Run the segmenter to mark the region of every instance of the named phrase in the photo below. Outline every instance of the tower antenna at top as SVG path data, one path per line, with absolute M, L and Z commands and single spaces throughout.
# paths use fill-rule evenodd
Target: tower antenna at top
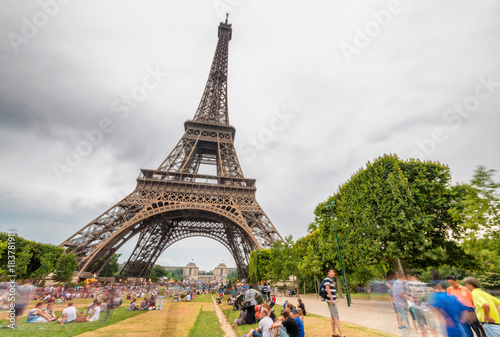
M 228 19 L 229 13 L 226 13 L 226 17 L 225 24 L 228 24 Z

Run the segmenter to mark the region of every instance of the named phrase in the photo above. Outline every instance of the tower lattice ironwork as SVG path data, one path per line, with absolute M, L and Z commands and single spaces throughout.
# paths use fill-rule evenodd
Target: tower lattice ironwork
M 135 190 L 69 238 L 61 244 L 77 256 L 79 276 L 87 272 L 98 273 L 113 255 L 129 240 L 138 234 L 137 244 L 121 272 L 133 277 L 147 277 L 159 256 L 172 244 L 186 238 L 200 236 L 213 239 L 224 245 L 231 253 L 237 265 L 240 277 L 247 277 L 250 252 L 255 249 L 270 247 L 274 241 L 282 238 L 256 200 L 255 180 L 244 177 L 234 146 L 235 128 L 229 124 L 227 96 L 228 48 L 233 29 L 227 20 L 218 26 L 218 42 L 205 89 L 193 119 L 184 123 L 185 132 L 172 151 L 156 170 L 141 169 Z M 201 164 L 216 166 L 216 175 L 198 174 Z

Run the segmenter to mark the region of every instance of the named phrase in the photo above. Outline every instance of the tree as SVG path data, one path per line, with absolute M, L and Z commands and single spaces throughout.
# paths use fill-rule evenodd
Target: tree
M 159 265 L 155 265 L 152 270 L 150 276 L 151 280 L 154 282 L 158 282 L 159 278 L 167 276 L 168 273 L 167 272 L 163 267 Z
M 227 276 L 228 280 L 234 284 L 235 283 L 238 281 L 238 272 L 236 271 L 232 271 L 234 272 L 230 272 Z
M 76 258 L 76 256 L 72 253 L 68 253 L 70 254 L 64 255 L 60 258 L 56 269 L 54 273 L 53 280 L 61 282 L 70 282 L 72 278 L 73 274 L 76 269 L 78 264 Z
M 50 245 L 27 240 L 16 235 L 10 235 L 0 232 L 0 248 L 3 247 L 7 248 L 7 242 L 11 248 L 12 246 L 11 253 L 13 251 L 15 255 L 15 273 L 18 279 L 34 278 L 38 279 L 41 275 L 45 276 L 54 271 L 57 262 L 64 252 L 64 248 L 56 247 Z M 2 254 L 0 258 L 0 266 L 8 266 L 8 254 Z M 3 278 L 7 277 L 4 269 L 0 274 L 3 274 Z
M 120 268 L 118 262 L 118 258 L 122 255 L 120 254 L 113 254 L 113 255 L 103 268 L 99 274 L 98 276 L 101 277 L 113 277 L 119 272 Z
M 493 177 L 496 171 L 487 169 L 483 166 L 478 166 L 474 172 L 470 184 L 462 184 L 455 186 L 456 195 L 459 197 L 459 201 L 450 212 L 455 219 L 460 222 L 463 228 L 463 237 L 462 246 L 467 253 L 475 257 L 478 262 L 478 267 L 475 274 L 480 280 L 484 280 L 484 287 L 495 287 L 498 283 L 489 281 L 496 278 L 500 280 L 500 234 L 498 230 L 500 226 L 500 183 L 494 181 Z
M 379 158 L 354 174 L 349 181 L 340 187 L 335 195 L 316 207 L 316 222 L 320 224 L 322 254 L 327 261 L 334 261 L 338 259 L 337 250 L 332 247 L 335 240 L 330 212 L 326 207 L 333 201 L 337 201 L 333 210 L 338 237 L 341 244 L 341 255 L 350 257 L 343 260 L 346 271 L 351 271 L 360 266 L 368 266 L 380 263 L 392 263 L 395 268 L 402 267 L 422 268 L 450 263 L 472 266 L 473 258 L 465 253 L 455 240 L 461 236 L 459 222 L 452 218 L 448 212 L 456 201 L 450 185 L 450 176 L 448 167 L 439 163 L 423 162 L 416 160 L 402 161 L 395 155 L 386 155 Z
M 269 249 L 258 249 L 260 250 L 255 250 L 251 252 L 249 266 L 249 278 L 251 283 L 256 283 L 260 280 L 270 280 L 270 272 L 269 274 L 271 254 Z

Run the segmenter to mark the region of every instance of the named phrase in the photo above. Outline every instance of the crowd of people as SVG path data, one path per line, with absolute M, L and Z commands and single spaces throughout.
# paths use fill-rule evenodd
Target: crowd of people
M 297 297 L 297 306 L 293 305 L 289 300 L 285 301 L 279 315 L 275 314 L 274 310 L 276 307 L 276 296 L 270 294 L 270 288 L 266 283 L 258 289 L 254 289 L 252 285 L 249 285 L 237 293 L 232 295 L 226 302 L 234 305 L 236 310 L 240 310 L 239 317 L 233 321 L 233 326 L 252 325 L 258 323 L 258 327 L 250 329 L 248 333 L 243 336 L 247 337 L 277 337 L 305 337 L 304 322 L 304 316 L 306 315 L 305 306 L 301 299 Z M 223 291 L 218 297 L 223 298 Z
M 142 286 L 113 286 L 89 285 L 81 287 L 72 287 L 54 286 L 42 288 L 38 288 L 33 285 L 34 279 L 28 279 L 16 286 L 14 309 L 14 321 L 10 327 L 16 328 L 19 320 L 25 313 L 28 303 L 33 300 L 38 301 L 33 309 L 27 311 L 26 323 L 44 323 L 56 321 L 60 324 L 66 324 L 76 322 L 88 322 L 97 321 L 102 313 L 106 313 L 105 320 L 109 319 L 112 309 L 117 308 L 124 302 L 122 298 L 133 299 L 129 306 L 129 310 L 161 310 L 165 292 L 165 288 L 154 285 Z M 75 299 L 94 298 L 93 302 L 80 313 L 74 305 Z M 0 290 L 0 307 L 11 307 L 10 303 L 6 302 L 8 289 L 3 286 Z M 57 317 L 54 312 L 54 304 L 68 303 Z M 138 298 L 144 298 L 140 305 L 135 304 Z M 190 295 L 194 298 L 194 294 Z
M 409 336 L 411 327 L 409 322 L 411 317 L 412 325 L 416 332 L 425 336 L 431 335 L 435 337 L 439 336 L 439 331 L 444 331 L 448 337 L 500 337 L 500 319 L 499 315 L 500 305 L 500 300 L 481 290 L 478 280 L 472 277 L 468 277 L 464 279 L 465 286 L 460 285 L 455 275 L 449 275 L 445 281 L 436 281 L 429 284 L 419 281 L 416 275 L 405 275 L 401 273 L 389 271 L 387 284 L 396 315 L 397 321 L 403 337 Z M 440 326 L 439 321 L 444 322 L 444 327 Z

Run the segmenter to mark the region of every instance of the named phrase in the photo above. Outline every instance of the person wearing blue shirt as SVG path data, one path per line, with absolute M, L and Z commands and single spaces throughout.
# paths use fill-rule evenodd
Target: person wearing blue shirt
M 446 293 L 446 287 L 440 283 L 434 285 L 435 294 L 430 295 L 429 304 L 441 313 L 446 323 L 446 328 L 448 337 L 466 337 L 466 334 L 461 323 L 462 312 L 467 311 L 467 307 L 457 300 L 457 298 Z
M 299 326 L 299 337 L 305 337 L 304 325 L 299 316 L 299 313 L 297 309 L 293 309 L 291 312 L 292 316 L 297 322 Z

